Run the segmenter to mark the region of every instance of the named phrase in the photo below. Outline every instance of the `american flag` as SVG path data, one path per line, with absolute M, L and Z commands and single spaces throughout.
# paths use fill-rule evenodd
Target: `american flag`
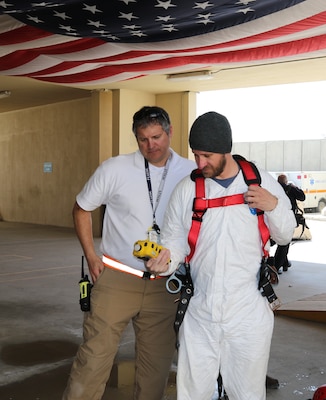
M 0 75 L 30 77 L 44 81 L 67 85 L 89 85 L 110 83 L 153 74 L 166 74 L 206 68 L 214 66 L 227 67 L 322 57 L 326 56 L 326 0 L 210 0 L 206 1 L 174 0 L 114 0 L 28 1 L 0 0 Z

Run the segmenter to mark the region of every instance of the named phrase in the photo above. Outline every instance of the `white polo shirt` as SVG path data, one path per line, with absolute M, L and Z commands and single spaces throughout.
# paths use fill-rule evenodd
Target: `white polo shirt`
M 113 157 L 105 161 L 99 166 L 76 198 L 77 202 L 81 208 L 87 211 L 92 211 L 102 205 L 106 206 L 103 225 L 103 234 L 100 248 L 101 252 L 139 270 L 145 270 L 143 262 L 132 255 L 134 243 L 138 240 L 143 240 L 147 238 L 147 232 L 153 222 L 153 212 L 149 197 L 148 189 L 145 172 L 144 158 L 138 149 L 135 153 Z M 155 213 L 157 224 L 162 227 L 165 210 L 173 189 L 180 180 L 191 173 L 196 167 L 194 162 L 181 157 L 171 149 L 172 155 L 164 183 L 164 187 Z M 154 208 L 158 190 L 165 167 L 155 167 L 149 163 Z

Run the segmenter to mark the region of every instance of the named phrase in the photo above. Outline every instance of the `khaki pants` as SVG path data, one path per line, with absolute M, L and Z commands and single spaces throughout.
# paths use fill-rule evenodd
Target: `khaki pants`
M 108 380 L 123 330 L 124 330 L 131 319 L 134 327 L 136 342 L 136 367 L 134 400 L 161 400 L 164 394 L 167 379 L 175 349 L 175 337 L 173 326 L 176 311 L 175 296 L 168 293 L 165 287 L 166 279 L 147 280 L 125 273 L 105 268 L 103 272 L 93 287 L 91 297 L 91 311 L 85 314 L 84 327 L 84 340 L 77 353 L 63 398 L 63 400 L 101 400 L 107 380 Z

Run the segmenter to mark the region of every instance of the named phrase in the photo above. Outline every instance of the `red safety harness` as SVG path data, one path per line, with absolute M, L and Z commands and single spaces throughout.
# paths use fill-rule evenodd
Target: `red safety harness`
M 190 262 L 195 250 L 203 216 L 208 208 L 222 207 L 243 204 L 245 203 L 243 193 L 211 199 L 207 199 L 205 196 L 205 179 L 198 169 L 193 171 L 192 178 L 196 184 L 196 196 L 193 203 L 193 209 L 192 224 L 188 236 L 188 241 L 190 248 L 190 252 L 186 257 L 186 262 Z M 237 162 L 242 172 L 247 185 L 261 185 L 261 178 L 259 172 L 254 164 L 237 155 L 232 156 Z M 257 209 L 254 211 L 257 215 L 258 219 L 258 226 L 260 231 L 262 243 L 262 250 L 265 258 L 267 259 L 269 254 L 265 247 L 270 237 L 269 230 L 264 221 L 264 211 Z
M 193 202 L 193 209 L 192 222 L 188 237 L 188 243 L 190 247 L 190 252 L 185 258 L 183 266 L 184 272 L 183 277 L 178 275 L 183 282 L 181 289 L 176 318 L 174 324 L 174 328 L 177 335 L 194 290 L 190 272 L 190 261 L 194 255 L 203 217 L 208 208 L 232 206 L 246 203 L 245 202 L 243 193 L 212 199 L 207 199 L 205 195 L 205 179 L 199 169 L 192 171 L 191 178 L 195 181 L 196 187 L 196 196 Z M 269 256 L 266 245 L 270 237 L 269 230 L 264 220 L 264 212 L 259 209 L 250 210 L 257 215 L 258 225 L 261 237 L 263 257 L 262 258 L 259 283 L 258 288 L 261 292 L 263 296 L 266 296 L 273 310 L 277 309 L 281 305 L 273 289 L 271 282 L 271 274 L 275 273 L 274 267 L 267 264 L 267 260 Z M 242 172 L 247 185 L 261 185 L 261 178 L 259 172 L 254 164 L 248 161 L 241 156 L 237 155 L 232 156 L 237 162 Z

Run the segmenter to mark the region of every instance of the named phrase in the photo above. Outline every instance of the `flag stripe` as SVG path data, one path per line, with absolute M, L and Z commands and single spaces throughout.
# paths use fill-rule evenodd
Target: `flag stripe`
M 9 45 L 21 43 L 28 42 L 38 39 L 48 37 L 53 35 L 49 32 L 43 31 L 39 29 L 33 27 L 27 26 L 17 28 L 14 32 L 10 31 L 0 34 L 0 45 Z
M 110 4 L 103 1 L 92 0 L 92 5 L 77 0 L 67 1 L 62 5 L 46 3 L 34 3 L 25 1 L 0 2 L 0 11 L 11 13 L 0 15 L 0 75 L 25 76 L 55 83 L 72 85 L 76 84 L 87 85 L 93 82 L 111 82 L 123 79 L 131 79 L 150 74 L 188 71 L 192 69 L 215 66 L 219 68 L 227 66 L 252 65 L 268 62 L 284 61 L 312 57 L 325 57 L 326 41 L 326 0 L 270 0 L 267 5 L 265 0 L 229 0 L 220 5 L 218 1 L 210 0 L 210 2 L 181 0 L 150 2 L 151 6 L 146 17 L 140 14 L 141 4 L 140 0 L 128 1 L 110 0 Z M 153 37 L 166 34 L 161 32 L 163 28 L 170 29 L 171 40 L 156 42 L 152 38 L 142 37 L 140 27 L 153 30 Z M 92 26 L 92 37 L 79 37 L 75 31 L 76 22 L 71 16 L 77 9 L 80 10 L 78 24 L 84 23 L 86 31 Z M 171 17 L 171 21 L 156 22 L 152 27 L 146 18 L 163 18 L 164 12 Z M 130 38 L 130 42 L 121 43 L 129 29 L 129 36 L 139 34 L 137 40 Z M 100 10 L 110 6 L 112 13 L 108 16 Z M 135 13 L 117 13 L 123 8 L 135 10 Z M 182 25 L 187 26 L 183 33 L 175 33 L 172 28 L 179 30 Z M 153 4 L 166 6 L 167 10 L 153 8 Z M 63 30 L 67 30 L 67 35 L 57 34 Z M 11 16 L 19 16 L 19 22 Z
M 242 39 L 215 45 L 188 49 L 182 52 L 183 54 L 208 51 L 220 49 L 223 51 L 233 46 L 237 46 L 249 44 L 260 41 L 264 41 L 300 32 L 304 35 L 304 31 L 316 26 L 326 26 L 322 23 L 326 20 L 326 11 L 314 17 L 309 18 L 294 24 L 257 35 L 253 35 Z M 41 54 L 61 54 L 69 54 L 69 58 L 75 58 L 70 54 L 76 52 L 80 53 L 85 50 L 91 49 L 97 46 L 105 46 L 101 40 L 95 39 L 79 39 L 78 41 L 43 47 L 40 49 L 34 49 L 30 51 L 34 55 L 24 60 L 24 53 L 19 53 L 19 56 L 14 58 L 20 62 L 16 66 L 20 65 L 36 57 Z M 99 58 L 97 59 L 94 57 L 90 62 L 95 60 L 99 62 L 119 62 L 155 54 L 172 54 L 179 53 L 178 49 L 168 51 L 131 51 L 117 55 Z M 1 65 L 3 70 L 15 68 L 15 63 L 9 64 L 11 57 L 1 58 Z M 82 62 L 89 62 L 87 59 Z
M 182 66 L 195 63 L 195 64 L 207 66 L 214 64 L 240 63 L 253 60 L 259 61 L 277 58 L 284 59 L 296 55 L 314 52 L 320 50 L 324 50 L 326 55 L 326 35 L 316 37 L 293 42 L 275 45 L 257 49 L 241 50 L 237 52 L 224 53 L 186 57 L 175 57 L 148 62 L 145 66 L 143 63 L 126 64 L 117 66 L 105 66 L 99 67 L 93 66 L 89 66 L 89 70 L 75 74 L 71 69 L 68 76 L 48 76 L 56 70 L 47 69 L 47 76 L 43 73 L 30 74 L 30 76 L 56 83 L 79 83 L 85 81 L 91 81 L 104 78 L 106 75 L 111 77 L 122 71 L 127 72 L 132 72 L 136 75 L 144 71 L 148 73 L 152 71 L 165 70 L 172 67 L 178 66 Z M 66 70 L 65 67 L 60 70 Z

